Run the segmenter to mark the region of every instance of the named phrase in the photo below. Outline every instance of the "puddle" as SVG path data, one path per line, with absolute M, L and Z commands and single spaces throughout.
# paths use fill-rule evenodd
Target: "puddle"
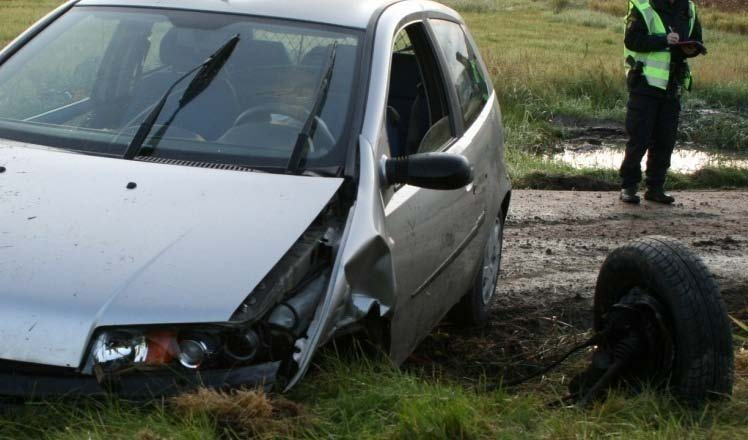
M 671 158 L 671 170 L 684 173 L 691 173 L 708 166 L 724 166 L 737 168 L 748 169 L 748 157 L 739 155 L 718 154 L 689 149 L 676 149 Z M 567 149 L 560 153 L 551 156 L 576 168 L 588 168 L 619 169 L 624 156 L 624 147 L 598 147 L 593 149 L 589 148 Z M 643 169 L 646 165 L 646 155 L 642 163 Z
M 563 144 L 558 146 L 558 152 L 549 157 L 578 168 L 619 169 L 624 156 L 626 139 L 623 130 L 619 128 L 603 127 L 596 127 L 582 130 L 572 134 L 572 139 Z M 748 169 L 748 154 L 706 151 L 699 149 L 693 142 L 679 142 L 671 158 L 671 170 L 684 173 L 692 173 L 708 166 L 721 166 Z M 644 170 L 646 163 L 646 154 L 641 164 Z

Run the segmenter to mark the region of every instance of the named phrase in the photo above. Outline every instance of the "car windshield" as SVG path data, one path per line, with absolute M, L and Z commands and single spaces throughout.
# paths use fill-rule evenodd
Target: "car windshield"
M 332 47 L 336 45 L 336 59 L 331 84 L 306 156 L 306 168 L 337 169 L 344 163 L 349 131 L 360 31 L 321 25 L 236 15 L 174 10 L 79 6 L 59 18 L 0 66 L 0 138 L 99 155 L 121 156 L 148 114 L 174 82 L 199 64 L 236 34 L 241 38 L 232 55 L 206 90 L 177 112 L 179 99 L 193 76 L 188 76 L 171 94 L 144 146 L 154 146 L 151 160 L 172 160 L 229 164 L 272 170 L 285 168 L 299 134 L 313 106 L 321 78 L 330 59 Z

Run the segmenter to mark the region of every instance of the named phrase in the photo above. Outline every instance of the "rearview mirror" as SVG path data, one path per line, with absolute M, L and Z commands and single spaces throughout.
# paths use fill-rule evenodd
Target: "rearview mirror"
M 461 155 L 449 153 L 424 153 L 415 154 L 405 157 L 386 159 L 384 165 L 384 176 L 388 185 L 399 184 L 406 184 L 428 189 L 441 190 L 452 190 L 464 187 L 473 182 L 473 174 L 472 169 L 467 159 Z

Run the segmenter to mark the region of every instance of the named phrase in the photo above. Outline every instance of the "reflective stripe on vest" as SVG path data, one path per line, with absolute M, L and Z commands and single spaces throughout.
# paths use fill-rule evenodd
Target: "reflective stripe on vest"
M 655 52 L 635 52 L 625 48 L 624 57 L 627 75 L 632 66 L 628 62 L 629 56 L 636 62 L 641 62 L 643 65 L 643 73 L 649 85 L 666 90 L 669 83 L 671 55 L 669 49 Z M 629 5 L 629 16 L 632 12 L 633 8 L 637 9 L 645 21 L 650 35 L 666 36 L 668 32 L 661 18 L 651 5 L 649 0 L 630 0 Z M 689 30 L 689 35 L 694 31 L 696 13 L 695 4 L 689 0 L 690 15 Z M 684 85 L 686 89 L 690 89 L 692 79 L 688 67 Z
M 689 1 L 689 8 L 690 12 L 689 21 L 690 21 L 689 26 L 689 37 L 693 34 L 694 26 L 695 26 L 696 10 L 695 4 L 693 1 Z

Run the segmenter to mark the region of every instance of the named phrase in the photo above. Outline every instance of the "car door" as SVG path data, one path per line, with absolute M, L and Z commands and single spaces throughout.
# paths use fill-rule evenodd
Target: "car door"
M 429 23 L 434 38 L 440 49 L 440 56 L 448 73 L 450 90 L 457 105 L 457 119 L 462 128 L 461 135 L 449 151 L 467 156 L 473 166 L 474 174 L 474 192 L 478 198 L 478 203 L 483 204 L 490 221 L 498 212 L 497 182 L 498 147 L 500 140 L 491 108 L 488 104 L 492 89 L 486 79 L 486 73 L 472 42 L 459 23 L 442 19 L 430 19 Z
M 485 211 L 475 184 L 455 190 L 434 190 L 405 185 L 387 190 L 392 194 L 385 193 L 385 227 L 391 246 L 396 283 L 397 297 L 391 331 L 390 355 L 397 362 L 402 361 L 416 345 L 465 293 L 473 278 L 477 261 L 474 244 L 485 223 Z M 451 152 L 465 155 L 474 165 L 480 159 L 460 137 L 463 125 L 449 77 L 425 22 L 418 22 L 409 25 L 397 35 L 391 68 L 387 128 L 391 150 L 396 155 L 406 156 L 420 153 Z
M 494 224 L 499 214 L 500 203 L 499 190 L 499 168 L 502 140 L 497 106 L 493 105 L 493 87 L 489 82 L 486 68 L 478 53 L 473 41 L 462 24 L 444 19 L 431 18 L 429 24 L 433 37 L 440 49 L 440 56 L 448 74 L 449 88 L 456 106 L 456 117 L 461 128 L 460 136 L 448 151 L 466 156 L 473 166 L 474 180 L 472 190 L 475 199 L 472 206 L 474 212 L 482 221 L 481 231 L 475 231 L 477 239 L 466 249 L 465 258 L 471 264 L 479 259 L 489 231 Z
M 503 220 L 500 216 L 499 177 L 500 147 L 502 143 L 497 106 L 492 98 L 493 89 L 487 80 L 488 74 L 473 41 L 461 23 L 440 18 L 430 18 L 429 24 L 434 39 L 440 50 L 439 54 L 448 76 L 449 88 L 456 106 L 455 112 L 461 129 L 460 136 L 448 151 L 465 156 L 473 166 L 474 177 L 472 191 L 474 198 L 470 207 L 475 220 L 471 234 L 471 241 L 464 245 L 465 249 L 459 257 L 455 259 L 455 272 L 464 273 L 473 273 L 484 256 L 490 230 Z M 486 297 L 483 291 L 484 301 Z

